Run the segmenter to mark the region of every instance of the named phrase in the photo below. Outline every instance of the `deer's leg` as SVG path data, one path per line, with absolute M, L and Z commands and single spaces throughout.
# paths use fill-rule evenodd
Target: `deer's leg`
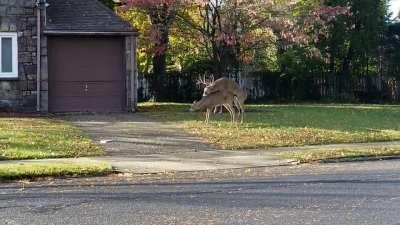
M 232 120 L 232 114 L 228 106 L 228 104 L 223 104 L 223 107 L 225 107 L 229 113 Z
M 236 121 L 235 115 L 236 113 L 234 108 L 233 105 L 229 104 L 230 109 L 232 113 L 231 116 L 232 114 L 232 123 L 235 123 Z
M 241 117 L 241 123 L 243 123 L 245 110 L 244 109 L 244 101 L 243 103 L 240 101 L 239 100 L 237 97 L 235 97 L 234 102 L 235 105 L 238 109 L 240 114 L 239 114 Z
M 245 108 L 244 103 L 245 102 L 241 103 L 242 111 L 241 123 L 243 123 L 245 114 Z
M 217 105 L 219 106 L 215 106 L 214 109 L 213 113 L 215 113 L 213 114 L 221 113 L 222 109 L 221 111 L 222 107 L 223 106 Z
M 222 114 L 223 112 L 223 106 L 221 105 L 217 105 L 219 106 L 215 106 L 213 113 L 215 114 L 219 113 L 217 114 Z
M 209 108 L 207 108 L 206 113 L 206 123 L 210 122 L 209 121 L 210 113 L 211 113 L 211 109 Z
M 242 109 L 240 103 L 240 102 L 237 97 L 238 96 L 234 96 L 233 103 L 233 105 L 237 108 L 238 112 L 238 116 L 242 116 Z
M 231 122 L 234 123 L 235 121 L 235 110 L 234 110 L 232 105 L 230 104 L 224 104 L 224 106 L 228 111 L 230 114 L 231 118 Z

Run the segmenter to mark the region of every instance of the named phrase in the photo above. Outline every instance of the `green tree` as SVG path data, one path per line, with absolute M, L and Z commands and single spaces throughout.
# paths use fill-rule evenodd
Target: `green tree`
M 311 43 L 308 48 L 316 47 L 320 50 L 325 66 L 322 67 L 321 75 L 327 75 L 339 77 L 337 87 L 338 98 L 345 97 L 351 91 L 352 83 L 352 79 L 360 75 L 368 75 L 381 73 L 381 65 L 382 53 L 381 49 L 384 44 L 384 34 L 386 30 L 388 22 L 387 0 L 328 0 L 327 4 L 333 7 L 337 6 L 348 7 L 351 13 L 346 16 L 340 16 L 334 20 L 332 22 L 327 33 L 315 42 Z

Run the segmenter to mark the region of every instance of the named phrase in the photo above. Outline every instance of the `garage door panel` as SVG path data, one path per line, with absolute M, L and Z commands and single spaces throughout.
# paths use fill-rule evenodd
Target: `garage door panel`
M 76 112 L 81 111 L 108 112 L 123 111 L 125 103 L 125 98 L 124 51 L 124 39 L 119 37 L 48 37 L 49 85 L 49 110 L 52 112 Z
M 99 62 L 95 64 L 91 65 L 75 65 L 71 64 L 67 61 L 63 61 L 65 62 L 61 65 L 57 65 L 58 68 L 63 68 L 59 75 L 55 77 L 54 81 L 72 81 L 70 82 L 79 81 L 113 81 L 117 80 L 122 81 L 122 79 L 116 79 L 116 77 L 109 76 L 109 74 L 115 74 L 117 75 L 123 73 L 122 68 L 117 68 L 120 70 L 116 70 L 116 68 L 103 66 L 98 66 L 102 64 L 105 65 L 111 65 L 111 62 L 103 63 L 105 62 Z
M 58 97 L 58 101 L 52 102 L 52 106 L 58 110 L 57 112 L 120 112 L 120 105 L 122 104 L 121 99 L 117 96 L 102 96 L 101 98 L 95 97 L 83 97 L 79 98 L 73 97 Z
M 110 74 L 119 74 L 123 73 L 123 66 L 117 67 L 111 65 L 120 65 L 123 59 L 123 44 L 122 39 L 100 38 L 56 38 L 49 40 L 49 53 L 52 57 L 48 59 L 53 67 L 62 69 L 58 70 L 58 75 L 54 77 L 54 81 L 79 81 L 83 79 L 86 81 L 110 81 L 115 80 L 116 76 L 110 76 Z
M 88 90 L 85 95 L 86 96 L 94 97 L 99 96 L 122 96 L 125 89 L 124 86 L 120 87 L 121 82 L 98 82 L 90 83 L 91 82 L 87 83 L 87 88 Z
M 61 96 L 68 97 L 79 97 L 84 95 L 85 94 L 83 82 L 55 82 L 57 83 L 53 83 L 51 87 L 52 89 L 51 93 L 53 98 L 56 97 L 63 97 Z
M 114 81 L 112 82 L 55 82 L 53 86 L 54 90 L 51 94 L 55 97 L 72 97 L 89 96 L 94 97 L 99 96 L 97 97 L 106 96 L 119 96 L 123 95 L 124 89 L 121 85 L 121 81 Z

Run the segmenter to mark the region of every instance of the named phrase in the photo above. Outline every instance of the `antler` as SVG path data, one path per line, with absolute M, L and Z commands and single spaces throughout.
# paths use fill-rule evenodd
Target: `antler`
M 210 76 L 210 83 L 208 84 L 213 84 L 215 80 L 214 76 L 212 73 Z
M 196 81 L 196 85 L 198 85 L 198 86 L 202 84 L 207 85 L 209 84 L 207 82 L 204 74 L 202 78 L 200 75 Z
M 204 75 L 201 77 L 200 75 L 196 81 L 196 85 L 198 86 L 202 85 L 205 85 L 206 87 L 212 85 L 214 82 L 214 76 L 212 75 L 210 75 L 209 79 L 206 79 L 206 75 Z

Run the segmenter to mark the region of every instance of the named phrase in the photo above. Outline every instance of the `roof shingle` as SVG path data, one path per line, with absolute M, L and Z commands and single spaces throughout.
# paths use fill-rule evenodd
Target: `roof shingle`
M 138 32 L 129 23 L 124 21 L 111 10 L 104 5 L 98 0 L 48 0 L 49 6 L 47 9 L 47 24 L 45 30 L 47 32 L 61 32 L 68 33 L 91 32 L 95 33 L 97 32 L 101 33 L 105 32 L 112 33 L 121 33 Z

